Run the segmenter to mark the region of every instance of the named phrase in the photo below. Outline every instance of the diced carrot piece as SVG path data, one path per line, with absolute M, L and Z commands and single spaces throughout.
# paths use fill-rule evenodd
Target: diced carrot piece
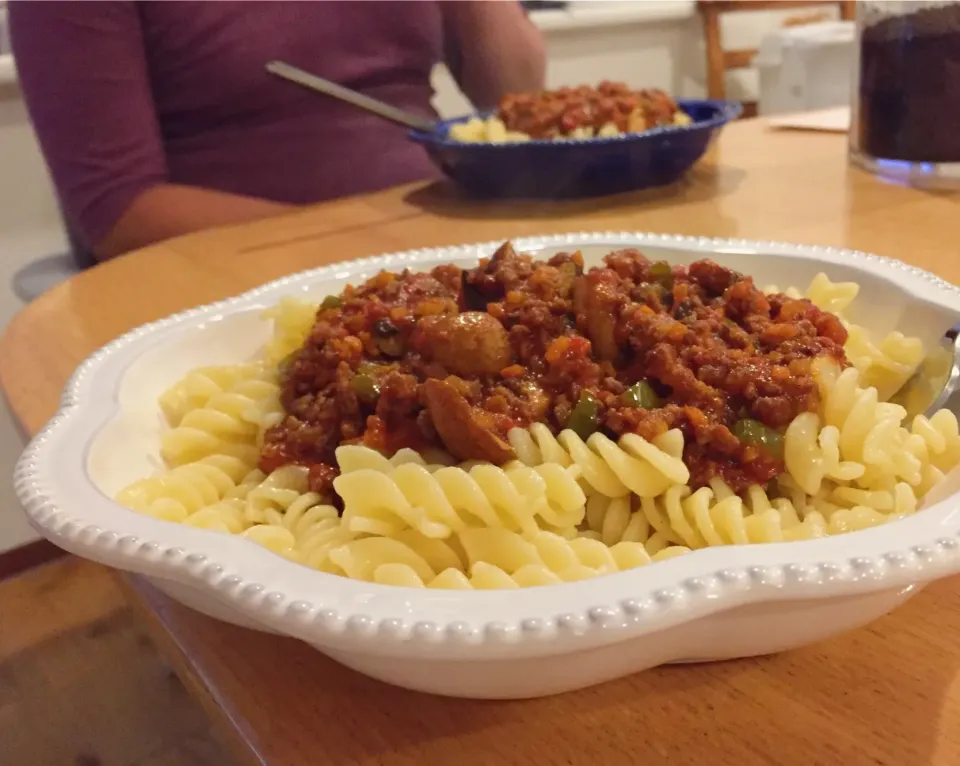
M 545 358 L 548 363 L 554 363 L 559 360 L 570 344 L 570 337 L 562 336 L 551 342 L 545 353 Z

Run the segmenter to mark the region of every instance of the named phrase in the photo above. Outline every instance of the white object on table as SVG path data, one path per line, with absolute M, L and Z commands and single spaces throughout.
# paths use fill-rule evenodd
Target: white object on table
M 758 111 L 761 115 L 797 112 L 849 104 L 851 95 L 855 29 L 854 23 L 847 21 L 831 21 L 780 29 L 764 38 L 753 63 L 760 75 Z
M 849 105 L 831 108 L 779 115 L 767 118 L 766 122 L 769 127 L 779 129 L 807 130 L 844 133 L 849 131 L 851 118 L 851 111 Z

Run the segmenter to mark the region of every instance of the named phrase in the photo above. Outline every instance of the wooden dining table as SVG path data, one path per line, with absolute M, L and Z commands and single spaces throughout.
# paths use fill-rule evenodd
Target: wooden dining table
M 545 766 L 564 764 L 669 764 L 673 766 L 860 766 L 957 766 L 960 757 L 960 579 L 934 582 L 894 613 L 847 635 L 780 655 L 710 664 L 663 667 L 565 695 L 525 701 L 477 701 L 434 697 L 385 685 L 345 669 L 304 643 L 219 622 L 175 603 L 138 576 L 124 576 L 125 587 L 155 642 L 204 707 L 241 763 L 286 766 L 404 766 L 418 764 Z M 191 306 L 229 296 L 290 272 L 377 253 L 529 235 L 590 230 L 644 231 L 843 246 L 898 258 L 960 283 L 960 194 L 916 190 L 883 182 L 847 165 L 845 135 L 772 129 L 756 119 L 731 125 L 684 181 L 676 186 L 607 198 L 555 203 L 471 202 L 444 183 L 418 184 L 317 205 L 290 215 L 173 239 L 100 265 L 54 288 L 18 313 L 0 339 L 0 384 L 24 430 L 34 434 L 55 411 L 63 384 L 79 362 L 101 345 L 134 326 Z

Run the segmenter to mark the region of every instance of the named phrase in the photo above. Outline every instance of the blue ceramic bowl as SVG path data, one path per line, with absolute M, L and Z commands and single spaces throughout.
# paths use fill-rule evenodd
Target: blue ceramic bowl
M 658 127 L 644 132 L 613 137 L 556 141 L 544 140 L 510 143 L 464 143 L 449 139 L 449 126 L 475 117 L 470 115 L 439 123 L 436 131 L 429 133 L 413 130 L 409 135 L 410 139 L 423 145 L 435 164 L 473 197 L 488 198 L 564 199 L 604 195 L 663 185 L 676 181 L 702 156 L 722 126 L 738 117 L 742 110 L 740 103 L 706 100 L 682 100 L 677 103 L 693 120 L 691 125 Z

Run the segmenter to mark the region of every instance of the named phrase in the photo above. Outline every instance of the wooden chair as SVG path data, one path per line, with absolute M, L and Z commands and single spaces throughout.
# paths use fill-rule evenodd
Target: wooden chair
M 724 99 L 726 95 L 725 75 L 728 70 L 747 68 L 758 51 L 754 49 L 745 49 L 725 51 L 722 46 L 720 30 L 720 17 L 726 13 L 834 6 L 839 8 L 841 18 L 847 20 L 855 17 L 855 0 L 699 0 L 698 9 L 704 24 L 707 58 L 707 92 L 710 99 Z M 821 20 L 825 14 L 787 19 L 786 25 L 792 25 Z M 745 103 L 743 117 L 756 115 L 756 103 Z

